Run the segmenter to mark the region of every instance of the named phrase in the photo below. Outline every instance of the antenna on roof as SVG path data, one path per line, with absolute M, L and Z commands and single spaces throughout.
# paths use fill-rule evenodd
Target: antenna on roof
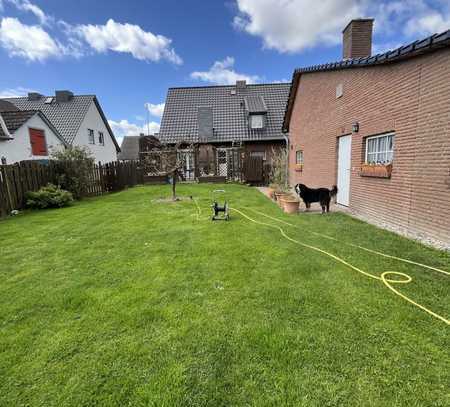
M 149 126 L 150 114 L 149 107 L 149 103 L 145 103 L 144 106 L 146 110 L 147 114 L 147 135 L 150 136 Z

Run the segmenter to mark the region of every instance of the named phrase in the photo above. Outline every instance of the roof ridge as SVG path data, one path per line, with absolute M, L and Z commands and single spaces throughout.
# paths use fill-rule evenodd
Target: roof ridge
M 28 99 L 28 96 L 26 95 L 22 96 L 8 97 L 0 98 L 0 99 L 5 100 L 9 100 L 14 99 L 12 100 L 21 99 Z M 96 97 L 96 95 L 94 94 L 75 94 L 74 93 L 73 98 L 78 97 Z M 53 97 L 53 98 L 57 97 L 54 95 L 41 95 L 41 97 L 39 99 L 35 100 L 30 100 L 30 102 L 37 102 L 41 100 L 42 99 Z
M 169 90 L 174 89 L 200 89 L 207 88 L 205 89 L 216 88 L 235 88 L 236 86 L 235 84 L 231 84 L 229 85 L 214 85 L 192 86 L 188 86 L 170 87 L 168 88 Z M 246 84 L 246 87 L 262 86 L 283 85 L 289 85 L 292 83 L 289 81 L 287 82 L 263 83 L 253 84 Z
M 445 31 L 431 35 L 423 39 L 414 41 L 410 43 L 388 51 L 371 56 L 344 60 L 328 63 L 321 64 L 295 69 L 293 75 L 283 122 L 282 129 L 285 133 L 289 131 L 289 124 L 291 117 L 293 104 L 295 100 L 301 74 L 308 73 L 323 72 L 354 68 L 373 67 L 389 63 L 393 63 L 429 53 L 445 48 L 450 48 L 450 29 Z
M 379 64 L 383 62 L 393 61 L 415 55 L 413 51 L 418 51 L 432 49 L 434 44 L 437 44 L 437 47 L 449 45 L 444 42 L 446 41 L 450 41 L 450 29 L 440 33 L 436 33 L 423 39 L 419 39 L 409 43 L 387 51 L 366 57 L 343 59 L 336 61 L 296 68 L 293 74 L 327 70 L 331 70 L 345 68 Z
M 23 113 L 35 112 L 40 112 L 40 110 L 36 109 L 27 109 L 25 110 L 6 110 L 0 111 L 0 113 L 14 113 L 18 114 Z

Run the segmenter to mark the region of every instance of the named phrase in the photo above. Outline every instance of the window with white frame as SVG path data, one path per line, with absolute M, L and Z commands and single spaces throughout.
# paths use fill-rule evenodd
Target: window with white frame
M 366 163 L 371 164 L 387 164 L 392 163 L 393 159 L 394 147 L 394 143 L 395 133 L 390 133 L 381 135 L 369 137 L 366 140 L 366 152 L 365 159 Z
M 98 142 L 100 145 L 104 145 L 104 136 L 103 132 L 98 132 Z
M 303 165 L 304 163 L 303 150 L 297 150 L 296 153 L 296 159 L 295 163 L 298 165 Z
M 263 129 L 264 127 L 264 115 L 258 114 L 260 115 L 255 114 L 257 115 L 251 115 L 250 118 L 250 125 L 251 129 Z
M 88 143 L 91 144 L 95 144 L 95 141 L 94 130 L 90 129 L 88 129 Z

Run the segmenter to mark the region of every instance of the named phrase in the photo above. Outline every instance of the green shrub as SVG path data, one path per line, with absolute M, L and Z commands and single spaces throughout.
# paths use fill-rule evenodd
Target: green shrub
M 272 165 L 270 174 L 269 178 L 270 184 L 274 186 L 276 190 L 283 191 L 288 191 L 287 167 L 288 163 L 288 154 L 286 148 L 272 148 Z
M 80 199 L 86 195 L 90 175 L 94 166 L 94 159 L 89 150 L 85 147 L 74 146 L 61 151 L 56 151 L 52 153 L 52 158 L 55 159 L 55 163 L 57 175 L 57 183 L 64 189 L 71 192 L 75 199 Z
M 69 192 L 58 187 L 52 184 L 48 184 L 47 186 L 41 188 L 35 192 L 29 192 L 25 195 L 27 200 L 26 203 L 27 207 L 34 209 L 58 208 L 70 205 L 73 201 L 73 195 Z

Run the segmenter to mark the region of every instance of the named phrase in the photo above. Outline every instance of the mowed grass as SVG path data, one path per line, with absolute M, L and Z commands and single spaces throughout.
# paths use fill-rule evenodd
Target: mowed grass
M 0 222 L 0 406 L 82 406 L 86 405 L 129 406 L 448 406 L 450 377 L 449 326 L 396 296 L 379 281 L 371 279 L 322 254 L 287 241 L 274 229 L 257 225 L 232 212 L 231 222 L 212 222 L 208 220 L 213 189 L 224 188 L 232 205 L 256 219 L 271 222 L 245 209 L 252 208 L 296 224 L 299 228 L 284 228 L 291 237 L 334 254 L 356 266 L 377 275 L 387 270 L 406 272 L 413 277 L 413 283 L 395 288 L 446 318 L 450 317 L 450 277 L 356 249 L 343 243 L 353 243 L 450 271 L 450 256 L 335 212 L 328 215 L 285 215 L 256 189 L 235 185 L 179 185 L 179 195 L 196 197 L 203 211 L 198 220 L 194 202 L 163 203 L 155 200 L 170 195 L 169 186 L 140 187 L 79 203 L 69 208 L 27 213 Z M 316 230 L 339 239 L 338 243 L 310 234 Z

